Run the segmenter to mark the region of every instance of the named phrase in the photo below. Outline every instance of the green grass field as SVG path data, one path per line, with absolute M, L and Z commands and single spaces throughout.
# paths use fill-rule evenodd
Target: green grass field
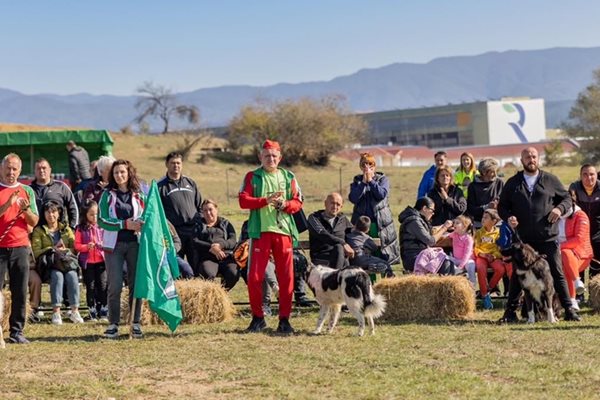
M 243 334 L 250 321 L 248 307 L 239 307 L 240 315 L 230 322 L 209 325 L 181 326 L 173 336 L 162 326 L 145 327 L 146 339 L 129 341 L 122 326 L 122 339 L 114 341 L 101 338 L 105 324 L 87 322 L 82 325 L 27 324 L 25 333 L 32 342 L 29 346 L 8 345 L 0 354 L 0 399 L 259 399 L 396 399 L 416 398 L 439 399 L 508 399 L 599 398 L 600 371 L 598 365 L 600 317 L 584 307 L 580 323 L 496 325 L 495 321 L 501 316 L 501 300 L 493 311 L 478 311 L 472 321 L 417 323 L 378 323 L 376 336 L 355 337 L 356 321 L 346 313 L 333 335 L 312 336 L 318 308 L 296 309 L 291 321 L 298 333 L 288 338 L 272 334 L 277 324 L 276 317 L 267 318 L 269 328 L 265 334 Z M 204 197 L 211 197 L 219 201 L 221 211 L 239 227 L 246 214 L 238 209 L 236 196 L 243 174 L 253 166 L 243 164 L 229 164 L 209 159 L 208 164 L 185 163 L 184 172 L 198 181 Z M 357 165 L 335 160 L 329 168 L 294 168 L 306 197 L 306 212 L 321 208 L 324 195 L 333 190 L 341 190 L 346 195 L 351 178 L 358 170 Z M 163 156 L 175 147 L 169 137 L 116 136 L 115 156 L 131 159 L 145 179 L 157 178 L 164 174 Z M 413 201 L 422 169 L 387 169 L 392 184 L 391 205 L 395 215 Z M 566 184 L 577 177 L 576 167 L 553 170 Z M 236 302 L 247 299 L 245 284 L 241 281 L 230 294 Z M 349 214 L 352 208 L 346 203 L 345 210 Z

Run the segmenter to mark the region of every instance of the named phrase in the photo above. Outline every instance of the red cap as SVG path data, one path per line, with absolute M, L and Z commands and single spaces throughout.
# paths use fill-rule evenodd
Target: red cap
M 279 143 L 276 141 L 268 140 L 267 138 L 263 144 L 262 148 L 265 149 L 274 149 L 278 151 L 282 151 L 281 150 Z

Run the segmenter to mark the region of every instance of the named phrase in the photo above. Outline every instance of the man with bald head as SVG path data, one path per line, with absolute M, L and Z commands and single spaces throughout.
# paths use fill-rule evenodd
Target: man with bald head
M 18 182 L 22 167 L 21 159 L 17 154 L 11 153 L 3 158 L 1 163 L 0 196 L 0 289 L 4 286 L 5 279 L 7 272 L 10 280 L 9 285 L 11 293 L 11 310 L 9 319 L 10 331 L 9 342 L 17 344 L 29 344 L 23 333 L 26 315 L 29 268 L 29 256 L 31 251 L 29 235 L 29 231 L 38 223 L 38 211 L 36 206 L 35 195 L 31 188 Z
M 340 269 L 348 264 L 348 258 L 354 257 L 354 250 L 345 242 L 345 235 L 351 231 L 352 225 L 348 218 L 342 213 L 343 199 L 339 193 L 333 192 L 328 195 L 324 202 L 325 208 L 309 215 L 308 220 L 308 225 L 311 261 L 315 264 L 326 265 L 332 268 Z
M 278 166 L 282 158 L 280 143 L 267 139 L 263 144 L 260 154 L 261 167 L 246 173 L 238 198 L 240 207 L 251 211 L 248 221 L 248 235 L 250 239 L 250 247 L 249 264 L 247 273 L 249 297 L 253 318 L 247 330 L 249 332 L 260 332 L 266 328 L 262 304 L 263 298 L 262 287 L 268 262 L 272 254 L 279 287 L 279 324 L 276 332 L 284 334 L 292 334 L 294 330 L 289 322 L 292 305 L 292 297 L 294 289 L 293 246 L 298 240 L 298 231 L 292 215 L 302 209 L 302 198 L 300 188 L 293 173 Z
M 570 195 L 556 176 L 552 174 L 539 169 L 539 160 L 538 151 L 533 147 L 527 147 L 521 153 L 521 162 L 524 170 L 518 172 L 506 182 L 501 194 L 498 206 L 499 215 L 504 220 L 516 231 L 523 242 L 528 244 L 545 257 L 549 264 L 555 288 L 562 306 L 565 310 L 565 321 L 579 321 L 580 317 L 572 307 L 563 270 L 558 242 L 558 222 L 561 216 L 571 210 L 572 204 Z M 500 322 L 518 322 L 516 311 L 518 306 L 521 287 L 516 272 L 511 275 L 508 299 L 504 315 Z

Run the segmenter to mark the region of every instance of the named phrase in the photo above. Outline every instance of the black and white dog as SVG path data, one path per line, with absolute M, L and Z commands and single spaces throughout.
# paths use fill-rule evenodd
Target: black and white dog
M 3 329 L 2 324 L 4 316 L 4 296 L 0 287 L 0 348 L 4 349 L 5 347 L 5 343 L 3 335 Z
M 546 315 L 548 322 L 553 323 L 557 322 L 554 306 L 555 304 L 555 293 L 554 284 L 549 265 L 546 259 L 532 248 L 530 245 L 520 242 L 514 242 L 511 246 L 507 253 L 511 256 L 513 268 L 513 273 L 516 273 L 525 295 L 525 301 L 528 317 L 528 323 L 534 323 L 536 319 L 535 308 L 541 313 Z
M 330 314 L 328 333 L 332 332 L 338 321 L 342 305 L 346 304 L 349 310 L 358 321 L 359 325 L 358 335 L 363 336 L 365 328 L 365 316 L 369 323 L 371 334 L 375 331 L 374 319 L 382 315 L 386 306 L 383 296 L 374 293 L 369 275 L 359 267 L 349 268 L 338 270 L 318 265 L 311 265 L 307 268 L 307 282 L 320 306 L 320 313 L 314 333 L 320 334 L 326 317 Z

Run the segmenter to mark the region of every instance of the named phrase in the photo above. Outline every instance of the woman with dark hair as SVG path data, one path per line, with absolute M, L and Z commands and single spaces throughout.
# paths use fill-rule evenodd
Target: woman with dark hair
M 462 191 L 458 186 L 454 184 L 452 169 L 448 166 L 444 166 L 437 169 L 435 176 L 434 187 L 429 192 L 427 196 L 435 202 L 435 212 L 431 220 L 432 225 L 441 225 L 448 220 L 454 220 L 457 216 L 461 215 L 466 211 L 467 205 L 467 201 L 464 196 Z
M 42 206 L 45 217 L 45 224 L 34 229 L 32 236 L 32 249 L 34 256 L 38 262 L 38 267 L 42 269 L 49 269 L 51 299 L 53 311 L 52 324 L 59 325 L 63 324 L 60 310 L 63 300 L 64 285 L 66 285 L 67 295 L 71 310 L 70 318 L 73 323 L 84 323 L 79 311 L 80 292 L 79 288 L 78 271 L 79 266 L 74 255 L 74 235 L 69 225 L 59 222 L 61 208 L 57 203 L 50 201 Z
M 463 152 L 460 157 L 460 165 L 456 170 L 454 176 L 454 181 L 457 186 L 461 188 L 466 199 L 467 196 L 469 184 L 474 181 L 475 177 L 478 173 L 475 163 L 473 154 L 467 152 Z
M 406 271 L 413 272 L 415 261 L 419 253 L 428 247 L 432 247 L 448 230 L 452 225 L 452 220 L 445 221 L 441 226 L 434 229 L 431 223 L 431 219 L 435 212 L 435 203 L 428 197 L 423 197 L 417 200 L 414 207 L 408 206 L 399 216 L 399 220 L 401 224 L 400 231 L 401 255 L 403 267 Z
M 359 163 L 362 173 L 355 176 L 350 187 L 349 199 L 354 205 L 351 221 L 354 225 L 362 215 L 371 218 L 371 226 L 368 235 L 374 238 L 379 237 L 381 241 L 381 252 L 386 258 L 391 265 L 398 263 L 400 258 L 400 250 L 396 231 L 394 225 L 393 217 L 390 209 L 388 200 L 389 190 L 389 182 L 387 177 L 381 172 L 376 172 L 376 167 L 375 158 L 369 153 L 363 153 L 360 157 Z
M 140 219 L 143 212 L 145 201 L 145 196 L 141 191 L 135 167 L 128 160 L 118 159 L 111 166 L 107 188 L 102 194 L 99 205 L 99 218 L 98 225 L 104 230 L 103 245 L 108 278 L 108 297 L 109 325 L 104 334 L 108 338 L 117 338 L 120 319 L 120 300 L 123 283 L 123 273 L 125 262 L 127 266 L 127 280 L 129 288 L 129 305 L 132 306 L 139 246 L 138 239 L 143 223 Z M 134 311 L 131 332 L 133 338 L 142 338 L 143 334 L 140 325 L 141 301 L 137 301 Z
M 499 166 L 498 161 L 492 158 L 485 158 L 480 161 L 478 165 L 479 176 L 476 176 L 474 180 L 468 187 L 467 206 L 467 214 L 472 218 L 475 229 L 482 226 L 481 222 L 485 209 L 497 209 L 498 201 L 504 185 L 503 181 L 497 177 Z
M 223 285 L 226 290 L 232 289 L 239 279 L 239 274 L 238 267 L 232 255 L 233 250 L 237 243 L 236 233 L 232 224 L 226 219 L 218 215 L 218 205 L 214 200 L 206 199 L 201 204 L 202 215 L 201 224 L 198 231 L 192 239 L 193 245 L 195 269 L 199 275 L 208 280 L 214 280 L 219 273 L 223 278 Z

